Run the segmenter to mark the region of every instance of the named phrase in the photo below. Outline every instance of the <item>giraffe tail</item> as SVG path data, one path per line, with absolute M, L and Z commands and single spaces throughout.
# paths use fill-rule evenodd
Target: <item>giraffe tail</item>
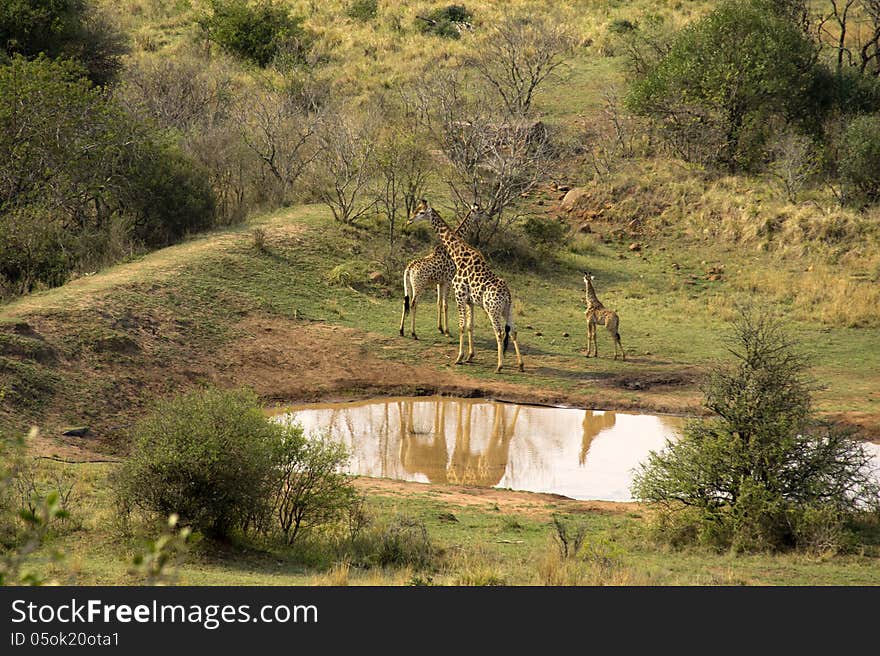
M 509 342 L 509 338 L 511 327 L 508 323 L 505 326 L 505 334 L 503 342 L 503 353 L 507 352 Z

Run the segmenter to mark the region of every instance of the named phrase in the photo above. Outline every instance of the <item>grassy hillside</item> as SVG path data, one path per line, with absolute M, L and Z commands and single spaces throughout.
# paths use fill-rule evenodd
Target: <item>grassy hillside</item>
M 698 411 L 700 375 L 725 356 L 724 327 L 752 269 L 790 275 L 797 263 L 782 264 L 771 254 L 672 239 L 653 238 L 638 254 L 629 250 L 629 239 L 590 244 L 584 253 L 566 249 L 556 258 L 547 257 L 536 270 L 513 267 L 499 256 L 497 265 L 513 288 L 527 372 L 509 369 L 494 375 L 494 345 L 484 316 L 477 314 L 477 357 L 474 365 L 452 367 L 458 343 L 436 333 L 433 299 L 425 299 L 418 313 L 420 341 L 397 336 L 401 305 L 398 276 L 384 269 L 382 238 L 368 229 L 340 228 L 321 206 L 303 206 L 254 220 L 250 226 L 205 236 L 46 292 L 31 295 L 2 307 L 4 425 L 19 428 L 36 422 L 53 435 L 65 426 L 87 424 L 107 446 L 124 447 L 124 428 L 154 396 L 202 382 L 252 385 L 268 400 L 310 399 L 326 395 L 363 395 L 372 391 L 469 388 L 511 397 L 576 402 L 586 406 L 688 412 Z M 869 435 L 877 436 L 878 328 L 853 328 L 796 320 L 792 326 L 823 388 L 816 397 L 820 410 L 864 426 Z M 621 315 L 621 332 L 629 357 L 625 362 L 611 360 L 610 337 L 600 332 L 600 359 L 584 359 L 585 335 L 582 301 L 582 270 L 593 272 L 600 297 Z M 328 352 L 323 360 L 312 350 L 316 343 L 321 350 L 346 349 L 356 359 L 341 369 Z M 777 309 L 772 297 L 751 289 L 750 301 Z M 722 279 L 710 281 L 706 271 L 724 265 Z M 254 240 L 253 228 L 263 231 L 262 251 Z M 397 368 L 371 367 L 386 360 Z M 413 252 L 427 247 L 413 239 Z
M 842 209 L 832 189 L 816 185 L 791 202 L 772 175 L 722 175 L 655 154 L 638 120 L 619 110 L 628 70 L 610 28 L 615 21 L 646 21 L 649 14 L 660 15 L 670 30 L 700 16 L 713 2 L 583 0 L 552 7 L 579 37 L 577 49 L 560 79 L 535 101 L 536 117 L 553 126 L 572 154 L 515 207 L 522 215 L 564 222 L 564 236 L 547 244 L 529 243 L 520 224 L 490 254 L 491 265 L 510 283 L 526 369 L 518 373 L 509 352 L 502 374 L 495 374 L 495 345 L 482 310 L 476 316 L 476 360 L 466 366 L 453 366 L 458 344 L 455 303 L 450 309 L 452 340 L 436 332 L 434 297 L 424 297 L 418 310 L 419 341 L 398 336 L 404 263 L 432 247 L 435 238 L 425 224 L 405 231 L 396 248 L 388 247 L 383 218 L 371 215 L 357 227 L 334 223 L 329 208 L 313 203 L 306 184 L 298 203 L 253 215 L 235 227 L 211 232 L 0 306 L 0 431 L 11 434 L 41 427 L 30 454 L 76 478 L 73 520 L 61 527 L 38 557 L 39 564 L 64 583 L 128 583 L 141 581 L 128 567 L 149 528 L 119 527 L 109 484 L 116 462 L 128 451 L 130 427 L 159 398 L 207 384 L 252 387 L 267 405 L 390 394 L 445 393 L 594 408 L 699 414 L 703 376 L 729 357 L 724 339 L 737 305 L 747 303 L 788 320 L 817 385 L 815 403 L 821 415 L 854 426 L 864 438 L 880 441 L 880 209 Z M 659 549 L 646 533 L 647 509 L 635 505 L 574 502 L 544 495 L 360 480 L 377 521 L 388 523 L 403 512 L 423 520 L 442 553 L 430 580 L 408 568 L 352 570 L 309 552 L 236 545 L 195 547 L 178 572 L 180 584 L 608 583 L 632 584 L 878 584 L 876 548 L 854 555 L 751 556 Z M 380 2 L 377 17 L 364 21 L 346 17 L 346 0 L 288 2 L 315 35 L 315 76 L 331 85 L 332 93 L 366 109 L 381 92 L 439 65 L 456 66 L 484 40 L 488 27 L 511 7 L 547 12 L 548 2 L 469 2 L 475 27 L 457 40 L 423 36 L 417 19 L 439 3 Z M 210 75 L 221 67 L 244 97 L 275 71 L 256 71 L 219 53 L 202 35 L 196 22 L 210 7 L 206 0 L 101 2 L 132 42 L 127 67 L 146 61 L 190 61 Z M 599 298 L 619 313 L 626 361 L 613 361 L 610 336 L 599 328 L 599 359 L 586 359 L 582 271 L 592 271 Z M 588 524 L 589 557 L 574 569 L 556 556 L 549 520 L 555 513 Z M 448 189 L 435 178 L 429 197 L 453 221 Z M 56 546 L 70 554 L 61 566 L 49 561 Z M 578 201 L 563 207 L 562 199 L 570 188 L 581 189 Z M 63 435 L 69 427 L 88 427 L 85 436 Z

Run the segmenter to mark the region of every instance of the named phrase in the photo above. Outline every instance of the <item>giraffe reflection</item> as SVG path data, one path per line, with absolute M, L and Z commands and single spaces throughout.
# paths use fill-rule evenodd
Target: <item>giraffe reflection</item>
M 451 458 L 448 453 L 448 431 L 447 410 L 451 403 L 444 401 L 434 403 L 433 427 L 429 432 L 416 426 L 413 401 L 398 402 L 400 421 L 400 457 L 403 468 L 408 474 L 424 474 L 431 483 L 449 483 L 491 487 L 497 485 L 503 477 L 508 465 L 510 443 L 515 433 L 520 407 L 495 404 L 491 407 L 491 427 L 487 434 L 483 435 L 483 426 L 477 426 L 479 418 L 474 415 L 474 404 L 466 401 L 454 402 L 453 414 L 454 445 Z
M 579 456 L 579 464 L 584 465 L 591 445 L 593 441 L 602 431 L 614 427 L 616 423 L 616 413 L 612 412 L 605 412 L 586 410 L 584 415 L 583 424 L 583 433 L 582 444 Z
M 683 423 L 681 419 L 579 409 L 513 405 L 484 400 L 443 397 L 401 397 L 343 403 L 315 404 L 287 412 L 278 419 L 300 423 L 307 435 L 323 433 L 343 443 L 352 455 L 345 471 L 364 476 L 423 482 L 460 484 L 554 493 L 582 499 L 630 500 L 629 488 L 633 470 L 653 450 L 661 450 L 668 439 L 673 439 Z

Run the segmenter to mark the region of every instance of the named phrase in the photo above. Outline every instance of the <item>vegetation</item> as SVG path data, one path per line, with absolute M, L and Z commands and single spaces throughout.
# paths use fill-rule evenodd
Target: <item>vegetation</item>
M 805 364 L 775 319 L 744 309 L 736 321 L 734 343 L 730 350 L 737 362 L 732 368 L 715 371 L 707 384 L 705 405 L 715 416 L 713 420 L 691 422 L 682 438 L 649 458 L 638 473 L 633 489 L 635 497 L 661 506 L 662 531 L 673 544 L 689 540 L 743 550 L 800 548 L 827 552 L 843 549 L 856 539 L 846 528 L 880 508 L 880 492 L 870 473 L 871 456 L 860 443 L 836 428 L 818 423 L 811 413 L 809 388 L 804 378 Z
M 448 5 L 448 6 L 435 9 L 424 16 L 418 16 L 418 27 L 421 32 L 452 39 L 459 39 L 462 31 L 473 19 L 472 13 L 463 5 Z
M 89 77 L 95 84 L 106 85 L 114 79 L 120 67 L 120 57 L 126 50 L 125 38 L 115 27 L 106 15 L 85 0 L 9 0 L 0 7 L 0 56 L 4 53 L 8 56 L 20 55 L 28 59 L 34 59 L 41 55 L 51 58 L 75 59 L 82 63 Z
M 286 8 L 268 0 L 264 0 L 254 5 L 242 0 L 211 0 L 212 14 L 202 19 L 200 23 L 208 38 L 233 55 L 264 67 L 283 51 L 288 56 L 292 55 L 298 61 L 304 61 L 308 45 L 308 36 L 302 26 L 302 19 L 292 16 Z
M 826 387 L 814 394 L 817 413 L 878 434 L 877 342 L 880 269 L 874 119 L 880 108 L 876 19 L 868 3 L 731 1 L 537 4 L 528 0 L 460 5 L 219 0 L 197 3 L 27 0 L 0 8 L 0 296 L 0 426 L 16 433 L 37 422 L 45 431 L 32 450 L 55 457 L 126 457 L 132 451 L 128 431 L 146 412 L 145 393 L 171 398 L 213 380 L 252 385 L 262 399 L 338 397 L 378 390 L 461 388 L 621 409 L 701 412 L 695 384 L 724 354 L 716 335 L 742 296 L 791 320 L 795 337 Z M 271 451 L 274 474 L 261 504 L 246 498 L 218 524 L 187 506 L 179 486 L 173 503 L 149 505 L 142 494 L 121 531 L 109 480 L 133 465 L 32 462 L 16 480 L 38 501 L 58 487 L 49 466 L 67 471 L 87 497 L 83 518 L 44 530 L 26 560 L 62 582 L 162 582 L 173 559 L 185 562 L 181 583 L 350 582 L 513 584 L 876 582 L 874 527 L 849 507 L 772 498 L 788 483 L 774 474 L 771 492 L 750 483 L 753 463 L 731 454 L 730 423 L 717 418 L 693 449 L 698 462 L 733 461 L 748 474 L 740 505 L 670 513 L 666 538 L 745 550 L 797 548 L 837 555 L 819 560 L 786 553 L 738 555 L 693 548 L 674 551 L 645 539 L 641 505 L 582 513 L 591 507 L 536 496 L 526 517 L 514 517 L 501 492 L 498 510 L 475 494 L 447 503 L 448 488 L 391 492 L 337 474 L 344 455 L 331 443 L 292 432 Z M 452 372 L 446 338 L 396 339 L 401 267 L 432 244 L 428 228 L 402 226 L 414 200 L 425 194 L 451 223 L 475 200 L 487 211 L 473 239 L 513 288 L 528 373 L 494 375 L 483 354 L 492 348 L 477 321 L 476 362 Z M 624 363 L 582 358 L 581 270 L 597 271 L 604 301 L 630 323 L 633 356 Z M 777 438 L 767 460 L 859 457 L 839 429 L 815 425 L 811 406 L 800 434 L 766 425 L 757 434 Z M 207 449 L 223 437 L 205 426 L 193 403 L 185 412 Z M 16 516 L 18 499 L 8 514 L 14 548 L 31 528 Z M 170 460 L 185 479 L 223 468 Z M 65 426 L 90 425 L 86 440 L 58 438 Z M 181 534 L 181 526 L 224 537 L 199 542 Z M 69 568 L 51 562 L 54 550 L 74 554 Z M 257 415 L 243 406 L 230 425 Z M 770 447 L 755 437 L 748 454 Z
M 124 504 L 166 517 L 177 513 L 182 524 L 217 538 L 228 537 L 233 531 L 247 529 L 252 523 L 262 521 L 274 482 L 278 448 L 286 441 L 300 442 L 301 434 L 264 419 L 254 396 L 245 392 L 225 392 L 217 390 L 204 390 L 159 403 L 155 411 L 135 428 L 132 452 L 120 474 L 119 495 Z
M 628 101 L 633 110 L 656 118 L 661 133 L 676 153 L 689 161 L 721 165 L 731 170 L 753 170 L 762 163 L 765 145 L 774 126 L 795 122 L 808 123 L 822 108 L 814 106 L 823 99 L 813 87 L 817 74 L 817 47 L 792 20 L 775 13 L 771 3 L 760 0 L 725 0 L 718 8 L 701 20 L 687 27 L 675 36 L 666 54 L 644 78 L 633 85 Z

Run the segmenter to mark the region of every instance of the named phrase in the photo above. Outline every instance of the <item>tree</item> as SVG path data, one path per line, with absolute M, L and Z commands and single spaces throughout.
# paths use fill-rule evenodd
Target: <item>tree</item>
M 287 93 L 270 88 L 254 94 L 239 103 L 237 110 L 240 122 L 242 139 L 246 145 L 257 157 L 265 169 L 278 185 L 279 200 L 287 200 L 290 190 L 313 162 L 318 152 L 314 143 L 322 116 L 320 108 L 311 102 L 303 105 L 298 98 Z
M 325 438 L 313 436 L 309 439 L 289 440 L 283 447 L 278 469 L 279 474 L 274 499 L 274 512 L 287 544 L 293 544 L 301 531 L 333 523 L 343 517 L 346 509 L 356 502 L 356 495 L 349 476 L 341 472 L 340 468 L 348 461 L 348 455 L 343 445 Z
M 200 24 L 209 39 L 216 43 L 229 53 L 263 67 L 269 65 L 280 52 L 304 62 L 311 38 L 302 26 L 303 18 L 290 15 L 286 8 L 265 0 L 250 4 L 245 0 L 211 0 L 212 15 L 201 18 Z
M 559 20 L 544 15 L 516 16 L 507 15 L 495 26 L 479 46 L 477 54 L 469 60 L 470 64 L 497 94 L 502 102 L 507 114 L 513 117 L 524 117 L 528 115 L 535 96 L 542 86 L 560 70 L 574 46 L 574 39 Z
M 432 161 L 422 140 L 415 132 L 406 128 L 397 129 L 393 127 L 385 131 L 377 148 L 376 158 L 378 177 L 376 188 L 376 198 L 378 205 L 382 208 L 389 223 L 389 243 L 393 246 L 395 241 L 397 220 L 402 210 L 406 218 L 411 215 L 419 201 L 424 195 L 432 165 Z
M 135 427 L 132 452 L 124 463 L 117 484 L 117 491 L 125 507 L 136 507 L 164 518 L 177 513 L 182 524 L 220 539 L 265 515 L 277 476 L 278 453 L 281 444 L 287 442 L 298 443 L 302 433 L 271 421 L 264 416 L 254 394 L 245 390 L 231 391 L 206 389 L 161 402 Z
M 822 108 L 816 106 L 823 96 L 813 92 L 817 76 L 817 45 L 789 18 L 777 12 L 768 0 L 725 0 L 711 13 L 680 31 L 674 39 L 669 51 L 651 71 L 632 85 L 627 101 L 632 111 L 653 117 L 667 141 L 679 155 L 687 159 L 719 164 L 728 169 L 752 169 L 763 161 L 763 148 L 774 118 L 807 128 L 815 128 Z
M 842 548 L 846 523 L 868 509 L 877 508 L 880 497 L 868 467 L 872 456 L 856 441 L 836 427 L 819 422 L 812 414 L 810 388 L 805 376 L 805 362 L 777 320 L 755 310 L 742 310 L 735 324 L 731 350 L 734 365 L 720 368 L 711 375 L 706 388 L 705 406 L 714 416 L 711 420 L 691 422 L 678 442 L 669 442 L 661 452 L 653 452 L 636 475 L 633 486 L 634 497 L 657 505 L 669 538 L 675 540 L 688 536 L 720 546 L 747 549 L 782 549 L 794 547 Z
M 31 61 L 15 54 L 8 66 L 0 66 L 0 179 L 0 277 L 17 293 L 29 292 L 37 282 L 51 285 L 62 284 L 69 271 L 83 264 L 97 266 L 107 261 L 111 234 L 161 246 L 189 232 L 206 228 L 214 222 L 214 198 L 200 171 L 165 135 L 131 114 L 83 76 L 83 68 L 72 61 L 49 59 L 43 56 Z
M 516 217 L 510 211 L 516 201 L 544 179 L 556 155 L 547 127 L 543 123 L 508 114 L 504 108 L 487 101 L 488 94 L 480 92 L 472 77 L 461 71 L 443 71 L 428 79 L 411 95 L 410 104 L 419 107 L 419 117 L 432 139 L 439 147 L 446 160 L 445 180 L 458 204 L 464 208 L 478 203 L 484 212 L 484 218 L 472 233 L 475 245 L 485 245 L 506 229 Z
M 103 13 L 83 0 L 5 0 L 0 6 L 0 50 L 10 56 L 18 54 L 32 60 L 42 54 L 52 58 L 71 58 L 81 61 L 93 83 L 104 85 L 113 80 L 120 66 L 119 57 L 127 51 L 122 35 Z
M 839 169 L 843 187 L 843 196 L 845 201 L 857 204 L 874 203 L 880 200 L 880 114 L 857 116 L 849 122 L 844 132 L 839 155 Z
M 315 174 L 318 196 L 324 204 L 328 206 L 337 222 L 348 224 L 354 223 L 375 207 L 376 201 L 366 193 L 375 171 L 376 130 L 370 122 L 335 113 L 324 121 L 318 136 L 318 155 L 315 160 Z

